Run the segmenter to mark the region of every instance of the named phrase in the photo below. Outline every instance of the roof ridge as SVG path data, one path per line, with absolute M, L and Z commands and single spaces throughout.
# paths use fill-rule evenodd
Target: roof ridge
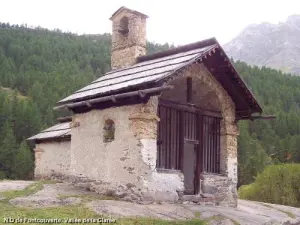
M 198 48 L 202 48 L 211 45 L 215 44 L 219 44 L 216 39 L 215 37 L 207 39 L 201 41 L 185 45 L 174 48 L 159 52 L 149 55 L 141 56 L 137 58 L 137 62 L 136 63 L 144 62 L 145 61 L 163 57 L 175 54 L 180 52 L 184 52 L 192 50 Z

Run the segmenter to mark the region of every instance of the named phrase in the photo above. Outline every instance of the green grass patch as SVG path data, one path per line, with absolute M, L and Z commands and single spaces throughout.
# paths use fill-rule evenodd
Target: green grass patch
M 200 218 L 200 214 L 201 216 L 200 212 L 194 212 L 194 216 L 197 218 Z

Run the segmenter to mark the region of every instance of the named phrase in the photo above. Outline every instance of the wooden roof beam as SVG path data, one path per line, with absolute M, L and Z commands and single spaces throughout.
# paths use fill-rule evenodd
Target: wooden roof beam
M 87 106 L 92 107 L 92 104 L 104 102 L 109 101 L 116 103 L 118 99 L 135 96 L 140 96 L 138 97 L 144 96 L 144 97 L 148 94 L 153 94 L 158 93 L 163 91 L 168 90 L 173 88 L 173 86 L 167 85 L 169 86 L 165 86 L 152 88 L 136 91 L 119 94 L 108 96 L 97 98 L 91 100 L 83 101 L 72 103 L 70 103 L 54 107 L 54 110 L 58 110 L 65 109 L 65 108 L 72 109 L 78 107 Z
M 237 117 L 236 120 L 247 120 L 251 119 L 249 120 L 253 121 L 258 119 L 263 120 L 269 120 L 276 119 L 276 116 L 274 115 L 265 115 L 251 116 L 251 115 L 247 117 Z

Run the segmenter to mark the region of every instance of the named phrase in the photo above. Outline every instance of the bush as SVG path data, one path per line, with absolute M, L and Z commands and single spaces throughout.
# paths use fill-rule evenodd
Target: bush
M 244 185 L 239 188 L 238 192 L 241 199 L 245 199 L 265 202 L 277 204 L 287 205 L 296 207 L 300 207 L 300 164 L 283 164 L 279 165 L 272 165 L 265 168 L 263 172 L 257 175 L 255 182 L 249 185 Z

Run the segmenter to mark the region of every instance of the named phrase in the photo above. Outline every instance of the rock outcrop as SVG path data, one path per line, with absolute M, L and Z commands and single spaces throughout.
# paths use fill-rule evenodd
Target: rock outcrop
M 252 65 L 265 66 L 282 70 L 284 72 L 288 72 L 300 75 L 300 15 L 292 15 L 287 18 L 286 22 L 283 22 L 276 25 L 268 23 L 254 24 L 247 27 L 236 37 L 231 41 L 224 45 L 224 49 L 227 54 L 235 60 L 241 60 Z

